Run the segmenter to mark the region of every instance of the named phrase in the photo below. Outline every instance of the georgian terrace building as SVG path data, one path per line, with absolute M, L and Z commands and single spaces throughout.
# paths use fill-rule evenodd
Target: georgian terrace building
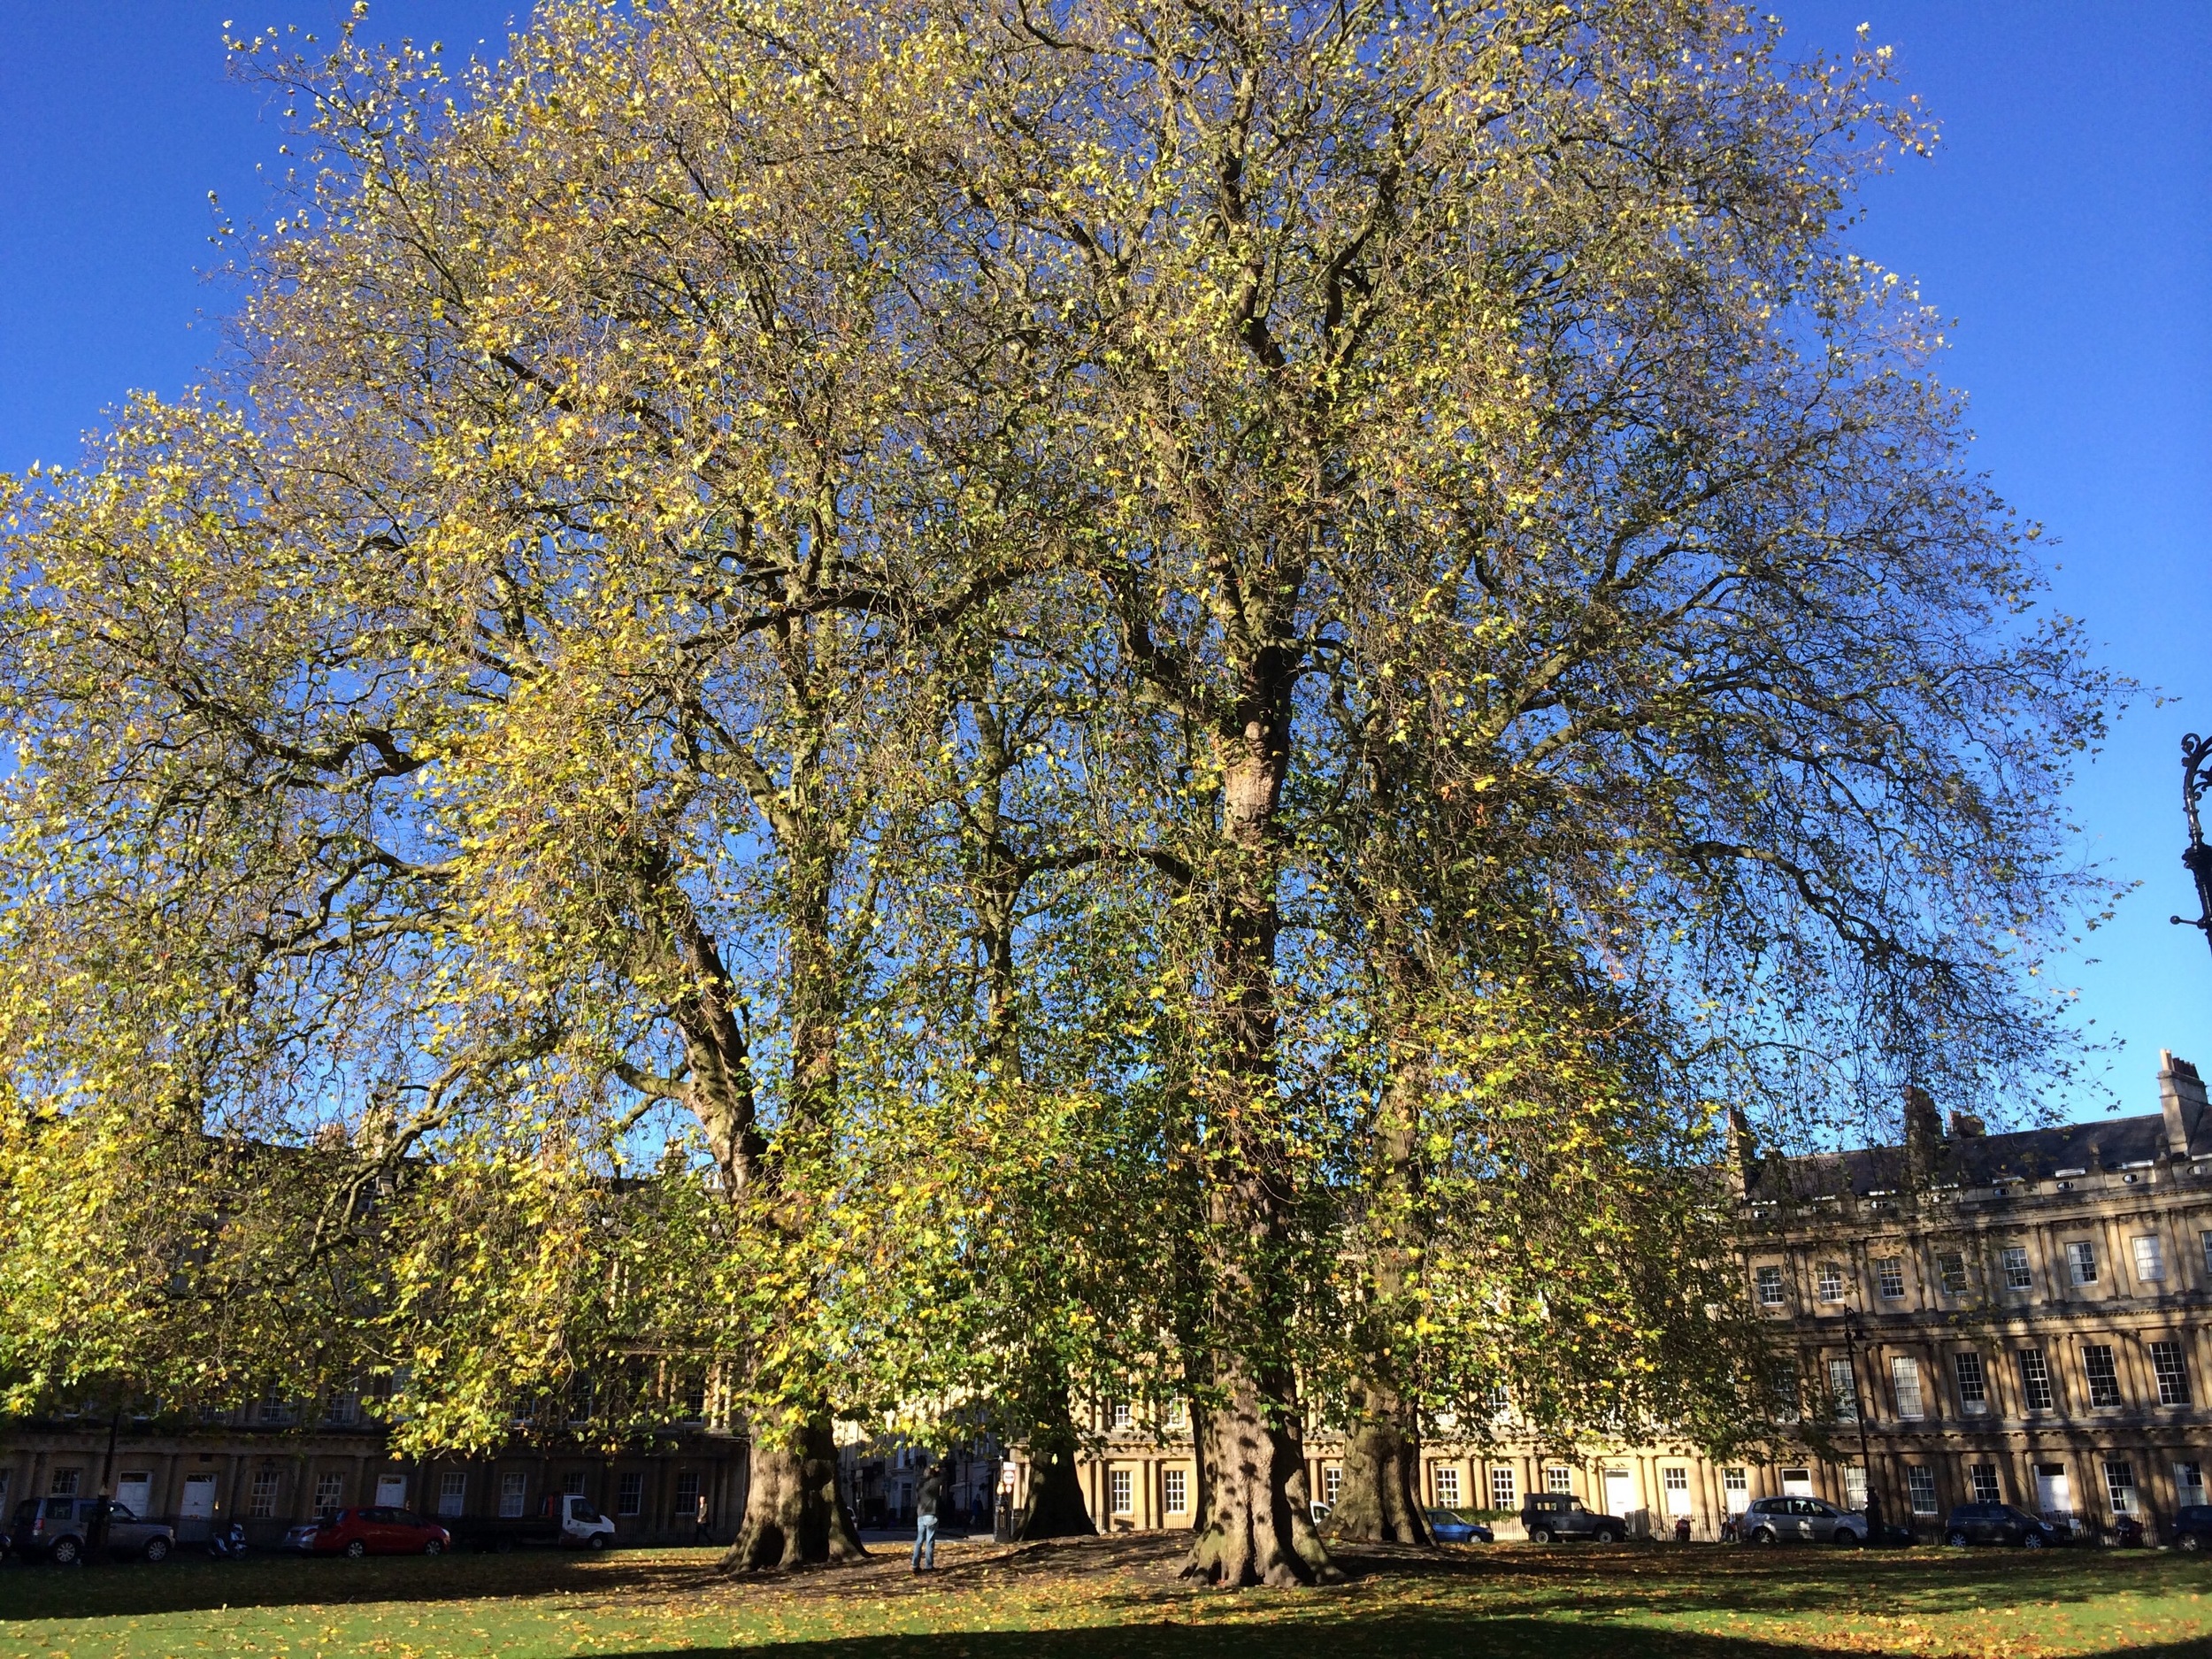
M 1924 1095 L 1909 1103 L 1906 1144 L 1801 1158 L 1762 1156 L 1738 1123 L 1730 1139 L 1747 1287 L 1797 1361 L 1774 1380 L 1787 1415 L 1821 1419 L 1829 1457 L 1805 1444 L 1768 1464 L 1714 1464 L 1686 1446 L 1586 1443 L 1568 1460 L 1506 1443 L 1480 1449 L 1433 1440 L 1425 1448 L 1424 1499 L 1439 1507 L 1516 1509 L 1530 1491 L 1571 1492 L 1648 1534 L 1689 1520 L 1694 1536 L 1711 1538 L 1755 1495 L 1800 1493 L 1862 1508 L 1870 1482 L 1886 1517 L 1933 1537 L 1953 1503 L 1999 1499 L 2096 1529 L 2124 1513 L 2158 1531 L 2177 1505 L 2205 1502 L 2212 1428 L 2212 1110 L 2195 1067 L 2165 1054 L 2158 1074 L 2159 1113 L 1992 1136 L 1962 1113 L 1946 1128 Z M 1111 1530 L 1188 1526 L 1194 1521 L 1196 1472 L 1186 1420 L 1110 1403 L 1096 1417 L 1102 1448 L 1081 1470 L 1094 1520 Z M 1310 1490 L 1333 1500 L 1341 1471 L 1333 1438 L 1319 1432 L 1308 1439 Z M 1015 1468 L 1013 1502 L 1025 1502 L 1026 1469 Z
M 521 1443 L 489 1457 L 411 1460 L 393 1456 L 373 1400 L 343 1394 L 309 1409 L 274 1392 L 250 1406 L 210 1418 L 109 1418 L 78 1415 L 0 1423 L 0 1517 L 34 1495 L 94 1495 L 106 1475 L 116 1498 L 138 1516 L 167 1520 L 188 1546 L 237 1520 L 259 1548 L 276 1545 L 290 1525 L 351 1506 L 391 1505 L 443 1520 L 534 1515 L 547 1495 L 580 1493 L 614 1520 L 622 1543 L 689 1543 L 703 1495 L 713 1536 L 726 1542 L 742 1513 L 747 1474 L 746 1442 L 706 1391 L 695 1384 L 672 1389 L 670 1421 L 650 1438 L 608 1455 L 576 1443 Z

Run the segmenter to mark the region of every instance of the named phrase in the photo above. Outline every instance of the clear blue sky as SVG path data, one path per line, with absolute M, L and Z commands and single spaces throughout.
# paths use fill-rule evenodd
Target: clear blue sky
M 2112 665 L 2180 702 L 2133 708 L 2073 801 L 2087 853 L 2143 885 L 2071 972 L 2094 1030 L 2124 1041 L 2111 1078 L 2129 1110 L 2151 1110 L 2150 1076 L 2162 1046 L 2212 1065 L 2212 954 L 2194 931 L 2168 926 L 2167 915 L 2193 906 L 2179 851 L 2178 739 L 2212 723 L 2212 4 L 1772 1 L 1798 43 L 1844 50 L 1860 20 L 1896 50 L 1902 78 L 1944 124 L 1938 153 L 1872 185 L 1858 240 L 1869 255 L 1919 280 L 1928 298 L 1957 323 L 1947 378 L 1972 393 L 1981 460 L 2009 499 L 2060 538 L 2059 603 L 2090 623 Z M 277 125 L 257 93 L 226 81 L 219 27 L 296 22 L 327 35 L 344 8 L 324 0 L 0 0 L 0 469 L 76 455 L 79 434 L 128 388 L 175 393 L 212 344 L 209 324 L 227 297 L 198 277 L 211 263 L 210 190 L 242 217 L 260 212 L 257 165 L 276 165 Z M 512 0 L 378 0 L 371 32 L 470 45 L 503 38 Z

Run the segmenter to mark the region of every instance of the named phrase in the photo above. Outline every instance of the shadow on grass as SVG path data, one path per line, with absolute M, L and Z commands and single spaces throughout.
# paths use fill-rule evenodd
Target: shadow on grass
M 1153 1659 L 1287 1659 L 1320 1654 L 1392 1659 L 1866 1659 L 1864 1646 L 1844 1649 L 1697 1632 L 1610 1629 L 1519 1618 L 1449 1619 L 1431 1616 L 1392 1614 L 1332 1625 L 1232 1626 L 1143 1624 L 1088 1629 L 840 1638 L 728 1648 L 687 1647 L 624 1655 L 622 1659 L 1095 1659 L 1102 1655 Z M 2207 1659 L 2212 1642 L 2190 1641 L 2105 1649 L 2083 1659 Z
M 1993 1551 L 1858 1554 L 1689 1548 L 1450 1549 L 1440 1555 L 1382 1548 L 1340 1549 L 1354 1583 L 1231 1617 L 1236 1600 L 1179 1582 L 1180 1540 L 1152 1533 L 1009 1548 L 977 1544 L 948 1551 L 932 1577 L 910 1576 L 902 1550 L 885 1549 L 856 1566 L 747 1580 L 718 1575 L 710 1549 L 583 1556 L 549 1552 L 362 1561 L 259 1555 L 237 1563 L 182 1557 L 159 1566 L 0 1567 L 0 1621 L 154 1617 L 211 1609 L 552 1598 L 580 1612 L 643 1598 L 712 1604 L 738 1617 L 779 1606 L 795 1616 L 866 1617 L 854 1603 L 891 1607 L 916 1595 L 948 1599 L 947 1622 L 1009 1623 L 1064 1591 L 1066 1629 L 1020 1632 L 868 1637 L 870 1655 L 936 1659 L 1011 1653 L 1292 1653 L 1315 1650 L 1563 1656 L 1630 1652 L 1749 1659 L 1813 1649 L 1759 1640 L 1610 1624 L 1608 1613 L 1748 1617 L 1970 1615 L 1982 1609 L 2088 1602 L 2119 1591 L 2157 1594 L 2212 1591 L 2212 1561 L 2138 1552 L 2027 1555 Z M 833 1655 L 848 1643 L 833 1639 L 741 1651 Z M 2212 1642 L 2129 1652 L 2212 1656 Z
M 165 1563 L 65 1568 L 16 1563 L 0 1568 L 0 1620 L 150 1616 L 216 1609 L 307 1605 L 342 1606 L 385 1601 L 441 1601 L 486 1597 L 527 1597 L 553 1594 L 615 1597 L 641 1593 L 666 1594 L 727 1583 L 712 1571 L 710 1553 L 701 1551 L 697 1563 L 649 1555 L 588 1558 L 549 1551 L 498 1555 L 350 1560 L 261 1555 L 234 1563 L 175 1556 Z

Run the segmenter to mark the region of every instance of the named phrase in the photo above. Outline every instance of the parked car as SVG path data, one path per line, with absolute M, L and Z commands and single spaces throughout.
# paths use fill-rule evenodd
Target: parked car
M 581 1494 L 565 1494 L 545 1496 L 536 1515 L 521 1517 L 457 1518 L 452 1525 L 455 1543 L 485 1550 L 505 1550 L 525 1544 L 542 1544 L 597 1550 L 611 1548 L 615 1540 L 615 1524 Z
M 1494 1541 L 1494 1533 L 1489 1526 L 1461 1512 L 1445 1509 L 1430 1509 L 1424 1512 L 1432 1540 L 1440 1543 L 1490 1543 Z
M 439 1555 L 452 1545 L 448 1529 L 399 1508 L 380 1506 L 337 1510 L 329 1517 L 292 1527 L 286 1536 L 286 1548 L 303 1554 L 342 1555 L 356 1558 L 370 1555 Z
M 1788 1542 L 1829 1543 L 1843 1547 L 1863 1547 L 1869 1537 L 1865 1516 L 1844 1510 L 1820 1500 L 1801 1495 L 1757 1498 L 1749 1505 L 1739 1524 L 1741 1535 L 1753 1543 L 1769 1545 Z
M 2212 1547 L 2212 1505 L 2185 1505 L 2177 1511 L 2171 1531 L 2173 1545 L 2182 1550 L 2199 1551 Z
M 105 1512 L 105 1543 L 108 1552 L 118 1559 L 138 1558 L 158 1563 L 171 1555 L 175 1544 L 174 1529 L 164 1523 L 140 1520 L 126 1504 L 99 1498 L 51 1497 L 22 1500 L 14 1512 L 12 1540 L 15 1549 L 27 1560 L 42 1556 L 58 1564 L 72 1564 L 82 1558 L 104 1502 Z
M 1559 1540 L 1582 1539 L 1608 1543 L 1618 1542 L 1627 1538 L 1627 1524 L 1618 1517 L 1586 1509 L 1578 1499 L 1567 1494 L 1537 1494 L 1527 1497 L 1519 1517 L 1530 1541 L 1546 1544 Z
M 2070 1541 L 2070 1530 L 2013 1506 L 1997 1502 L 1956 1505 L 1949 1513 L 1945 1530 L 1946 1543 L 1957 1548 L 1977 1544 L 1994 1544 L 2034 1548 L 2064 1545 Z

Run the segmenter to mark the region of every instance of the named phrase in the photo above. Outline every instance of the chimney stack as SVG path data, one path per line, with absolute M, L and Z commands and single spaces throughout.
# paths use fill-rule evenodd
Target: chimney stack
M 2203 1080 L 2193 1064 L 2162 1049 L 2158 1084 L 2169 1149 L 2173 1157 L 2183 1158 L 2200 1151 L 2212 1151 L 2212 1124 L 2207 1124 L 2212 1113 Z
M 1977 1114 L 1954 1109 L 1949 1117 L 1949 1133 L 1954 1140 L 1983 1137 L 1987 1133 L 1985 1121 Z
M 1905 1094 L 1905 1142 L 1908 1167 L 1915 1185 L 1927 1184 L 1932 1179 L 1944 1141 L 1941 1118 L 1931 1096 L 1916 1083 L 1908 1086 Z
M 1760 1154 L 1756 1138 L 1740 1108 L 1732 1105 L 1726 1109 L 1725 1120 L 1731 1185 L 1739 1197 L 1746 1196 L 1754 1182 Z

